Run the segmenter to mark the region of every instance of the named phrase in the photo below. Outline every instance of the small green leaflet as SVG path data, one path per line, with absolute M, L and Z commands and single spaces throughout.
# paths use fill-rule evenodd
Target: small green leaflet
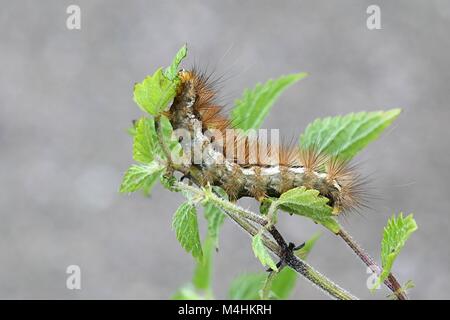
M 165 116 L 161 114 L 160 120 L 163 138 L 166 144 L 169 148 L 171 152 L 171 156 L 173 161 L 177 163 L 182 161 L 182 156 L 183 152 L 182 147 L 178 141 L 176 137 L 173 136 L 173 129 L 169 119 Z M 159 144 L 157 150 L 162 158 L 165 158 L 165 154 Z
M 372 141 L 378 138 L 381 133 L 397 118 L 402 109 L 393 109 L 388 111 L 381 111 L 352 113 L 342 116 L 329 117 L 322 119 L 316 119 L 313 123 L 309 124 L 305 131 L 301 136 L 300 141 L 302 148 L 316 147 L 318 151 L 323 152 L 329 155 L 335 155 L 348 160 L 352 158 Z
M 154 153 L 156 148 L 159 148 L 159 144 L 158 139 L 156 135 L 154 123 L 153 119 L 147 118 L 141 118 L 136 122 L 135 129 L 135 134 L 133 140 L 133 160 L 143 163 L 151 163 L 154 159 Z
M 414 231 L 418 228 L 412 214 L 404 217 L 402 212 L 397 217 L 393 216 L 389 219 L 383 233 L 383 238 L 381 244 L 381 257 L 383 270 L 379 279 L 379 283 L 382 283 L 388 277 L 394 262 L 404 245 L 406 241 Z
M 168 79 L 172 81 L 173 81 L 177 78 L 178 70 L 180 64 L 182 60 L 186 57 L 187 53 L 187 48 L 186 43 L 177 53 L 171 65 L 164 70 L 164 76 Z
M 269 253 L 265 247 L 262 240 L 262 234 L 263 233 L 259 232 L 253 237 L 252 244 L 252 248 L 256 257 L 259 259 L 263 266 L 267 266 L 271 268 L 273 270 L 278 271 L 278 269 L 275 263 L 271 257 Z
M 144 196 L 149 196 L 151 193 L 153 188 L 158 181 L 158 177 L 159 179 L 162 175 L 163 170 L 162 170 L 158 173 L 160 174 L 155 174 L 146 179 L 142 187 L 142 189 Z
M 161 167 L 156 162 L 155 158 L 164 160 L 166 157 L 160 145 L 155 128 L 155 123 L 153 118 L 141 117 L 135 124 L 133 128 L 133 159 L 144 164 L 149 164 L 150 169 L 156 166 Z M 145 195 L 149 194 L 159 177 L 161 177 L 162 167 L 154 174 L 148 174 L 146 166 L 132 166 L 124 177 L 123 182 L 120 188 L 120 192 L 130 192 L 142 189 Z M 181 146 L 176 139 L 172 139 L 172 128 L 169 120 L 165 116 L 161 116 L 161 123 L 163 139 L 170 148 L 173 160 L 177 156 L 181 156 L 182 152 Z
M 235 105 L 231 113 L 232 122 L 236 125 L 236 127 L 245 131 L 249 129 L 258 129 L 274 103 L 284 90 L 296 82 L 306 77 L 307 73 L 298 73 L 296 74 L 284 75 L 275 80 L 271 79 L 263 84 L 258 83 L 253 89 L 246 89 L 240 99 L 236 100 Z
M 258 300 L 261 298 L 259 293 L 264 284 L 267 275 L 263 273 L 251 273 L 242 275 L 234 279 L 231 284 L 228 295 L 230 299 L 235 300 Z
M 172 228 L 175 230 L 177 239 L 185 250 L 193 255 L 194 258 L 201 260 L 203 256 L 198 227 L 197 214 L 196 209 L 194 205 L 188 202 L 186 202 L 179 207 L 175 213 L 172 224 Z
M 148 76 L 141 82 L 136 84 L 134 88 L 134 100 L 143 111 L 155 116 L 160 114 L 174 98 L 176 94 L 176 89 L 178 84 L 178 80 L 177 76 L 178 68 L 181 62 L 187 56 L 187 47 L 185 44 L 178 52 L 173 60 L 172 64 L 163 71 L 162 68 L 158 69 L 152 76 Z
M 143 117 L 136 122 L 135 127 L 135 133 L 133 139 L 133 156 L 134 160 L 143 163 L 149 163 L 157 156 L 162 159 L 166 159 L 164 152 L 163 152 L 158 139 L 155 127 L 155 123 L 153 118 L 149 118 Z M 182 155 L 182 148 L 178 141 L 172 137 L 173 129 L 167 117 L 161 115 L 160 120 L 161 118 L 162 135 L 165 142 L 169 147 L 173 160 Z
M 279 199 L 275 201 L 277 207 L 289 213 L 302 215 L 308 217 L 316 222 L 321 224 L 334 233 L 339 233 L 340 227 L 332 213 L 332 208 L 327 205 L 328 199 L 319 195 L 319 191 L 312 189 L 307 189 L 304 187 L 299 187 L 290 190 L 282 194 Z
M 153 162 L 147 165 L 133 165 L 128 169 L 124 175 L 123 180 L 120 187 L 119 192 L 125 193 L 132 192 L 139 190 L 139 189 L 148 187 L 149 185 L 153 185 L 160 175 L 163 170 L 162 166 L 155 162 Z
M 161 68 L 160 67 L 152 76 L 148 76 L 141 82 L 136 84 L 134 88 L 134 100 L 143 111 L 155 116 L 160 114 L 174 98 L 176 93 L 177 81 L 172 81 L 165 77 Z

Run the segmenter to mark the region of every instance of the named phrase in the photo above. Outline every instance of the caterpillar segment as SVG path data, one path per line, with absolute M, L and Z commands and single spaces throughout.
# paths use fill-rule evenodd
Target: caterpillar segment
M 246 136 L 242 133 L 229 135 L 234 124 L 224 115 L 222 106 L 217 103 L 215 89 L 209 77 L 194 70 L 190 71 L 183 70 L 178 73 L 180 81 L 176 96 L 167 114 L 175 132 L 182 130 L 189 132 L 191 139 L 180 139 L 184 152 L 188 154 L 195 154 L 195 150 L 201 155 L 189 163 L 190 171 L 201 184 L 222 187 L 232 201 L 245 197 L 252 197 L 259 201 L 266 197 L 278 197 L 283 193 L 293 188 L 302 186 L 320 191 L 320 195 L 329 199 L 328 204 L 333 207 L 333 213 L 336 215 L 357 209 L 363 205 L 363 182 L 353 168 L 348 163 L 337 158 L 327 156 L 314 147 L 306 149 L 297 146 L 269 144 L 257 137 Z M 238 156 L 238 150 L 245 150 Z

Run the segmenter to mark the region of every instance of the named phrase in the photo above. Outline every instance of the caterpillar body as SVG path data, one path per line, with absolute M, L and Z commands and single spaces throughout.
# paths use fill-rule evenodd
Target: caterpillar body
M 188 71 L 183 70 L 179 71 L 179 84 L 177 93 L 170 108 L 166 113 L 175 132 L 180 129 L 190 132 L 191 140 L 179 139 L 184 151 L 192 151 L 193 146 L 200 147 L 202 156 L 201 161 L 189 163 L 188 178 L 195 178 L 196 182 L 203 185 L 209 184 L 222 187 L 232 201 L 245 197 L 252 197 L 259 201 L 266 197 L 278 197 L 283 193 L 293 188 L 302 186 L 319 191 L 321 196 L 328 198 L 334 214 L 351 211 L 364 205 L 363 198 L 363 180 L 348 163 L 335 157 L 329 157 L 317 151 L 317 147 L 305 149 L 297 146 L 281 145 L 272 145 L 268 147 L 257 138 L 242 134 L 229 136 L 228 131 L 235 126 L 224 114 L 223 109 L 216 101 L 216 91 L 210 77 L 195 70 Z M 238 145 L 245 147 L 239 162 L 236 153 Z M 256 158 L 249 150 L 258 150 Z M 211 131 L 218 132 L 219 135 L 207 135 Z

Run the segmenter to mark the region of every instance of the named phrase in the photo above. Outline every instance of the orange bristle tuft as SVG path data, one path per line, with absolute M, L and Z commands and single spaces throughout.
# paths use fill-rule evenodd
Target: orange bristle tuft
M 292 166 L 301 166 L 301 160 L 300 151 L 298 147 L 299 146 L 292 146 L 284 144 L 282 144 L 279 149 L 279 162 L 281 166 L 291 167 Z
M 313 147 L 305 149 L 300 149 L 299 154 L 301 164 L 305 169 L 308 172 L 318 171 L 323 167 L 327 160 L 327 157 L 322 153 L 318 152 L 316 147 Z
M 325 165 L 325 169 L 327 173 L 329 181 L 330 180 L 342 180 L 351 179 L 353 168 L 349 165 L 348 161 L 339 158 L 334 156 L 335 157 L 331 157 L 326 161 Z

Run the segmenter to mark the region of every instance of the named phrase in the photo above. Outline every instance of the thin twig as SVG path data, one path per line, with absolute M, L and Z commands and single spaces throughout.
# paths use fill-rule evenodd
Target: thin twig
M 263 237 L 263 244 L 290 267 L 333 297 L 342 300 L 355 300 L 357 298 L 327 278 L 305 262 L 295 256 L 280 234 L 274 226 L 269 231 L 274 238 L 276 243 L 266 237 Z M 223 202 L 214 202 L 216 201 L 215 197 L 211 197 L 211 193 L 206 194 L 204 190 L 191 186 L 181 182 L 175 182 L 174 187 L 179 190 L 190 192 L 197 196 L 206 198 L 222 209 L 222 211 L 226 214 L 251 235 L 255 235 L 257 231 L 254 226 L 250 227 L 248 222 L 244 221 L 248 219 L 248 214 L 250 211 L 242 209 L 228 201 L 227 209 L 222 208 Z M 263 225 L 267 224 L 267 220 L 262 220 Z

